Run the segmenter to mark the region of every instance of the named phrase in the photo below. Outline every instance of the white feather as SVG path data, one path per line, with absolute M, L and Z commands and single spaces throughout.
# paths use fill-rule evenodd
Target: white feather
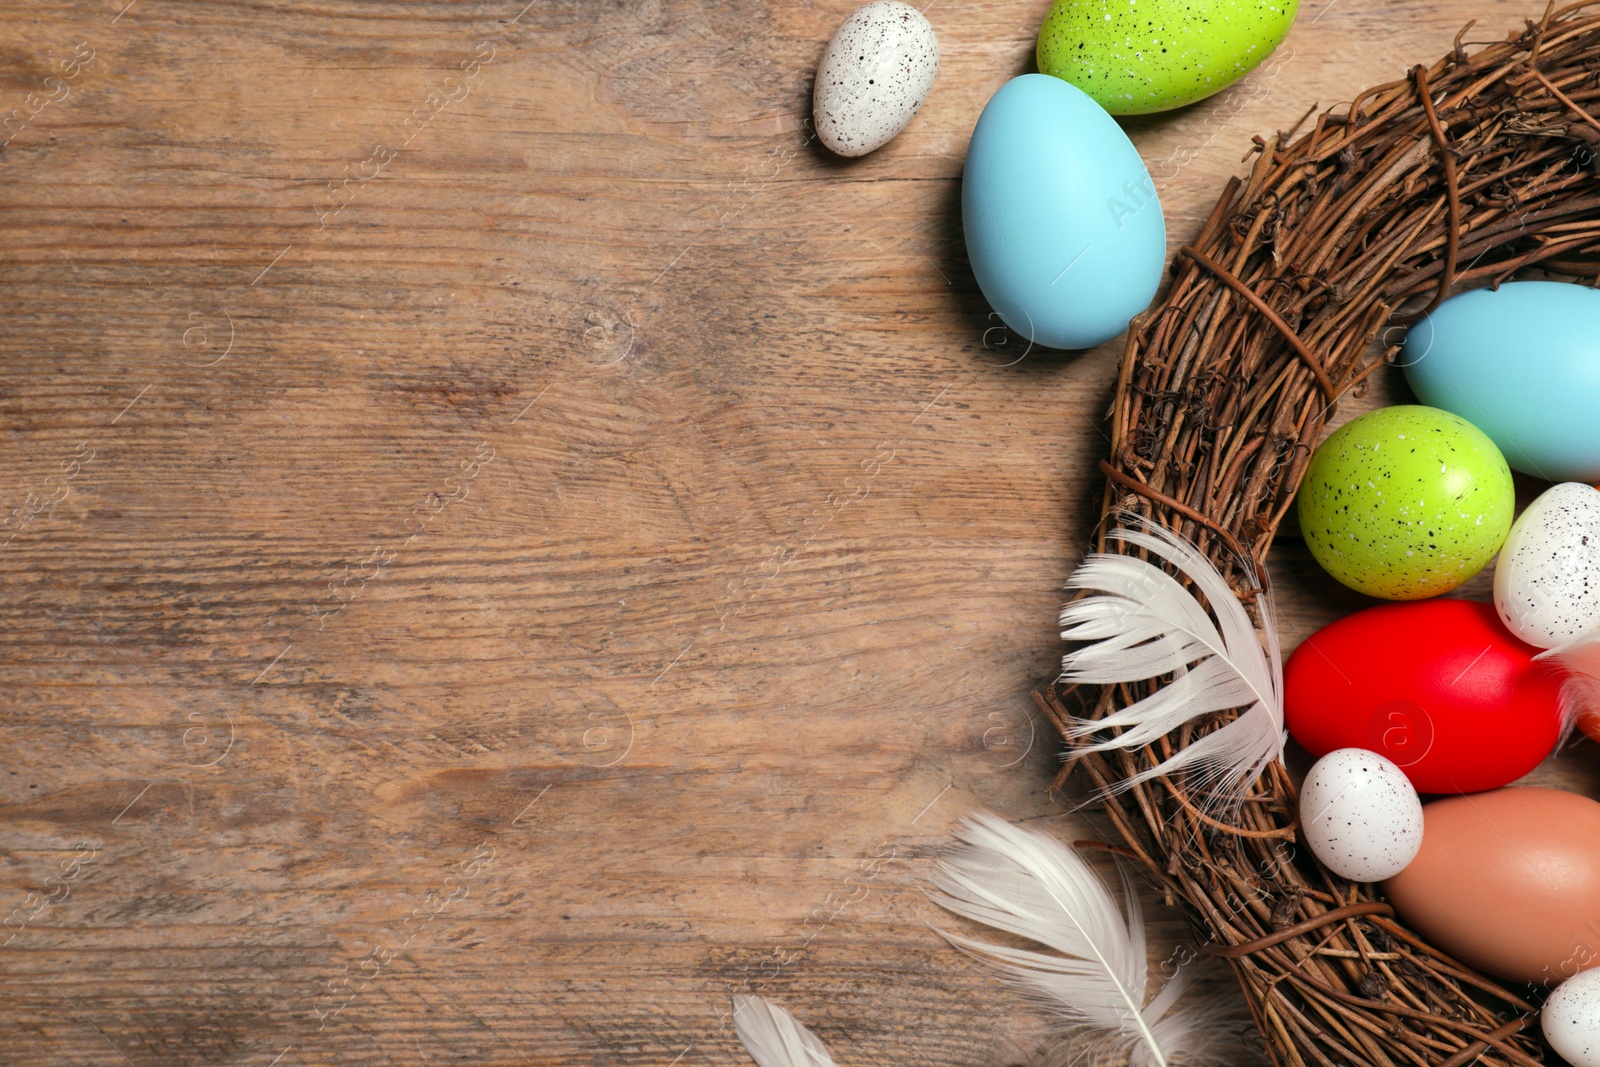
M 1054 954 L 992 944 L 945 932 L 951 943 L 977 956 L 1070 1027 L 1091 1031 L 1085 1057 L 1091 1061 L 1116 1056 L 1134 1067 L 1165 1067 L 1193 1047 L 1204 1020 L 1195 1013 L 1175 1007 L 1188 977 L 1182 971 L 1153 996 L 1146 996 L 1148 977 L 1145 930 L 1136 895 L 1125 880 L 1126 914 L 1120 909 L 1094 870 L 1074 851 L 1046 833 L 1012 825 L 994 815 L 975 813 L 955 834 L 963 844 L 942 861 L 933 880 L 938 891 L 929 896 L 954 913 L 1047 946 Z
M 1204 602 L 1158 564 L 1120 553 L 1092 553 L 1068 580 L 1068 590 L 1096 593 L 1068 603 L 1061 614 L 1062 638 L 1087 643 L 1063 657 L 1063 681 L 1110 686 L 1172 676 L 1158 691 L 1098 720 L 1074 718 L 1067 729 L 1067 739 L 1077 741 L 1114 727 L 1121 733 L 1078 750 L 1140 749 L 1203 715 L 1238 708 L 1246 709 L 1233 721 L 1189 743 L 1159 765 L 1122 780 L 1114 789 L 1124 789 L 1151 778 L 1189 770 L 1214 794 L 1210 803 L 1218 807 L 1239 799 L 1271 761 L 1280 757 L 1285 743 L 1281 659 L 1272 600 L 1264 589 L 1257 598 L 1265 642 L 1225 579 L 1193 543 L 1141 517 L 1130 516 L 1130 525 L 1116 527 L 1110 538 L 1144 550 L 1168 564 L 1204 598 Z
M 736 1033 L 759 1067 L 835 1067 L 834 1062 L 819 1039 L 808 1029 L 796 1021 L 787 1010 L 758 996 L 736 994 L 733 998 Z
M 1534 658 L 1552 663 L 1563 672 L 1560 694 L 1562 728 L 1558 747 L 1566 742 L 1573 728 L 1586 718 L 1600 726 L 1600 633 L 1592 633 L 1546 651 Z

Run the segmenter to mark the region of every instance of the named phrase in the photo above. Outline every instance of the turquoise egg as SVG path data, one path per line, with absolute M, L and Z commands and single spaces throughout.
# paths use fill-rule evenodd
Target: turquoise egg
M 1113 118 L 1080 89 L 1056 77 L 1029 73 L 1009 81 L 993 95 L 980 117 L 970 141 L 963 181 L 963 226 L 971 266 L 984 296 L 1008 327 L 1035 344 L 1060 349 L 1087 349 L 1115 337 L 1154 298 L 1165 262 L 1166 232 L 1160 203 L 1142 158 Z
M 1600 293 L 1586 286 L 1561 282 L 1525 281 L 1502 284 L 1498 290 L 1473 290 L 1451 298 L 1409 330 L 1402 357 L 1409 385 L 1423 404 L 1445 409 L 1473 423 L 1495 442 L 1513 469 L 1552 482 L 1600 480 Z

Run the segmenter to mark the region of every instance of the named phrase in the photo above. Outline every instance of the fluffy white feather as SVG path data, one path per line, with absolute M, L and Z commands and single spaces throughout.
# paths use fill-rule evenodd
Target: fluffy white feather
M 1136 895 L 1125 880 L 1126 914 L 1120 909 L 1094 870 L 1072 849 L 1043 832 L 1016 826 L 987 813 L 976 813 L 955 834 L 962 844 L 939 864 L 931 897 L 949 911 L 1054 949 L 1054 954 L 992 944 L 947 932 L 943 936 L 986 963 L 1070 1027 L 1085 1030 L 1084 1063 L 1114 1058 L 1133 1067 L 1165 1067 L 1192 1050 L 1205 1022 L 1197 1013 L 1176 1007 L 1188 976 L 1181 970 L 1154 995 L 1147 997 L 1148 970 L 1143 919 Z
M 808 1029 L 796 1021 L 787 1010 L 758 996 L 736 994 L 733 998 L 736 1033 L 759 1067 L 835 1067 L 834 1062 L 819 1039 Z
M 1095 593 L 1069 602 L 1061 614 L 1062 638 L 1087 643 L 1063 657 L 1064 681 L 1113 686 L 1172 675 L 1172 680 L 1154 693 L 1099 720 L 1074 719 L 1068 729 L 1069 740 L 1081 739 L 1115 726 L 1121 733 L 1086 747 L 1087 752 L 1144 747 L 1199 716 L 1234 708 L 1245 709 L 1234 721 L 1188 744 L 1164 762 L 1117 783 L 1119 790 L 1153 777 L 1189 770 L 1212 795 L 1210 805 L 1222 806 L 1241 797 L 1270 762 L 1281 755 L 1285 741 L 1282 696 L 1282 665 L 1272 601 L 1265 591 L 1257 598 L 1265 642 L 1225 579 L 1192 542 L 1140 517 L 1131 516 L 1128 525 L 1118 526 L 1110 536 L 1166 562 L 1204 598 L 1204 603 L 1163 567 L 1130 554 L 1091 553 L 1068 581 L 1068 590 Z
M 1561 744 L 1565 743 L 1573 728 L 1580 725 L 1592 727 L 1600 724 L 1600 632 L 1584 636 L 1540 654 L 1536 659 L 1550 662 L 1564 672 L 1560 693 L 1562 720 Z

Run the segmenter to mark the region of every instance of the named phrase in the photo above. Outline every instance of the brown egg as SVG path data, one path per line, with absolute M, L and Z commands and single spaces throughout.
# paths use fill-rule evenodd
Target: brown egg
M 1508 979 L 1553 984 L 1600 962 L 1600 803 L 1572 792 L 1539 788 L 1508 788 L 1437 800 L 1425 806 L 1422 850 L 1405 870 L 1384 884 L 1385 892 L 1402 919 L 1439 948 L 1482 971 Z

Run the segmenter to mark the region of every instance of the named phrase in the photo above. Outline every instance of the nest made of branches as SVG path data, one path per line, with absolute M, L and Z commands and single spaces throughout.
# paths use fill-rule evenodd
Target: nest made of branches
M 1591 0 L 1531 20 L 1507 40 L 1469 53 L 1459 33 L 1449 55 L 1319 116 L 1309 132 L 1258 139 L 1249 177 L 1232 179 L 1193 243 L 1179 250 L 1168 295 L 1133 324 L 1120 365 L 1098 550 L 1129 551 L 1106 537 L 1114 511 L 1132 509 L 1180 531 L 1200 544 L 1248 605 L 1265 582 L 1265 555 L 1336 403 L 1393 356 L 1402 329 L 1459 288 L 1496 284 L 1530 267 L 1594 284 L 1600 276 L 1600 11 Z M 1546 1062 L 1531 991 L 1508 989 L 1437 950 L 1402 924 L 1372 886 L 1341 880 L 1295 849 L 1296 791 L 1281 763 L 1260 779 L 1234 825 L 1210 818 L 1184 778 L 1159 778 L 1105 799 L 1105 810 L 1130 851 L 1234 969 L 1272 1060 L 1279 1065 L 1532 1065 Z M 1170 737 L 1140 752 L 1070 753 L 1062 777 L 1078 768 L 1102 790 L 1162 761 L 1193 735 Z M 1072 715 L 1096 719 L 1148 693 L 1149 685 L 1074 691 L 1059 686 L 1040 698 L 1059 727 Z

